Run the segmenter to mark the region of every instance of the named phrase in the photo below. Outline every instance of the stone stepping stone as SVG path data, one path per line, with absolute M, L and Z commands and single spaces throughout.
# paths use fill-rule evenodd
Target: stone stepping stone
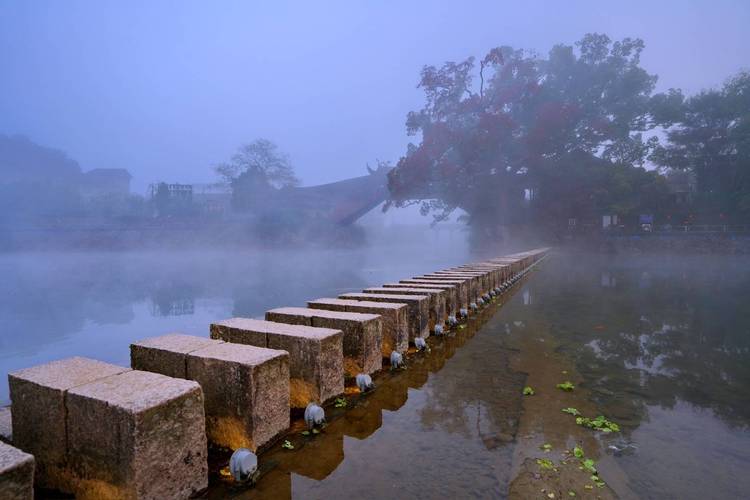
M 290 406 L 294 408 L 305 408 L 309 402 L 323 403 L 344 393 L 343 342 L 343 332 L 337 329 L 312 327 L 245 318 L 232 318 L 211 324 L 210 329 L 211 338 L 233 343 L 250 345 L 285 351 L 289 353 L 290 388 Z
M 414 339 L 418 337 L 428 338 L 430 331 L 429 329 L 430 299 L 429 295 L 413 295 L 399 294 L 395 291 L 389 294 L 350 293 L 340 294 L 339 299 L 371 302 L 392 303 L 407 304 L 408 308 L 409 342 L 413 343 Z
M 34 496 L 34 487 L 33 489 L 35 462 L 33 456 L 5 443 L 0 443 L 0 499 L 7 500 L 33 500 Z
M 335 329 L 343 332 L 343 346 L 344 368 L 345 375 L 354 376 L 360 373 L 370 374 L 379 371 L 382 367 L 382 323 L 380 315 L 360 313 L 331 311 L 298 307 L 286 307 L 267 310 L 265 320 L 274 322 Z
M 207 450 L 202 390 L 197 383 L 113 365 L 86 358 L 77 357 L 60 360 L 11 373 L 9 377 L 12 411 L 14 443 L 25 451 L 35 450 L 37 485 L 73 494 L 80 498 L 188 498 L 207 487 Z
M 289 427 L 289 355 L 285 351 L 253 346 L 227 343 L 223 341 L 174 333 L 139 341 L 131 345 L 131 364 L 133 368 L 197 382 L 202 388 L 205 401 L 205 432 L 210 442 L 231 450 L 246 448 L 255 451 L 267 444 Z
M 307 303 L 308 308 L 337 311 L 376 314 L 381 316 L 382 324 L 382 340 L 381 349 L 382 357 L 388 359 L 393 351 L 404 353 L 408 350 L 409 339 L 408 304 L 402 303 L 397 303 L 349 300 L 333 298 L 321 298 Z

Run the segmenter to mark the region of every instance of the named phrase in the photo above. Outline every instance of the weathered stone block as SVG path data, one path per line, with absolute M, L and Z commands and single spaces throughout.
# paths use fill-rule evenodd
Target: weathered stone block
M 485 294 L 489 292 L 490 288 L 488 272 L 471 269 L 454 268 L 446 271 L 451 272 L 473 276 L 478 279 L 478 296 L 480 297 Z
M 458 309 L 469 307 L 470 299 L 470 281 L 466 279 L 452 278 L 439 275 L 424 275 L 412 278 L 414 281 L 418 281 L 422 283 L 429 284 L 433 283 L 451 285 L 455 286 L 457 290 Z
M 10 394 L 12 406 L 13 445 L 35 456 L 36 464 L 36 485 L 61 490 L 67 477 L 66 446 L 68 434 L 66 416 L 65 395 L 68 390 L 109 376 L 129 371 L 129 368 L 114 365 L 86 358 L 73 357 L 13 372 L 8 375 Z
M 8 444 L 12 444 L 12 423 L 11 406 L 0 408 L 0 441 Z
M 452 271 L 438 271 L 427 276 L 446 279 L 460 279 L 465 281 L 468 286 L 468 298 L 469 303 L 475 302 L 480 295 L 481 281 L 479 277 L 471 274 L 463 273 Z
M 127 371 L 69 389 L 66 395 L 68 431 L 68 452 L 71 474 L 69 486 L 62 491 L 72 491 L 79 498 L 187 498 L 207 487 L 207 446 L 205 428 L 203 393 L 198 383 L 143 371 Z
M 399 288 L 403 287 L 424 288 L 431 288 L 443 290 L 445 292 L 446 304 L 446 315 L 457 315 L 460 307 L 459 291 L 458 286 L 454 284 L 435 282 L 429 282 L 428 280 L 406 279 L 401 281 L 397 284 L 393 283 L 387 283 L 382 286 L 389 288 Z
M 186 354 L 211 345 L 216 342 L 208 338 L 177 333 L 173 333 L 157 337 L 145 339 L 134 343 L 130 345 L 131 357 L 131 367 L 135 369 L 157 373 L 177 378 L 188 378 L 186 362 Z
M 289 426 L 289 369 L 287 352 L 246 345 L 230 344 L 223 341 L 180 334 L 170 334 L 143 340 L 131 345 L 131 361 L 133 368 L 195 381 L 202 387 L 205 405 L 206 433 L 210 441 L 219 446 L 231 449 L 245 447 L 254 450 L 264 445 Z
M 429 313 L 430 297 L 426 295 L 384 294 L 350 293 L 339 295 L 340 299 L 372 302 L 395 303 L 404 303 L 408 305 L 409 340 L 412 343 L 416 337 L 422 337 L 427 338 L 429 335 Z
M 323 309 L 337 311 L 377 314 L 381 316 L 382 324 L 382 338 L 381 350 L 383 358 L 389 358 L 392 351 L 405 352 L 408 348 L 409 337 L 408 322 L 408 305 L 403 303 L 371 302 L 339 299 L 333 298 L 323 298 L 308 302 L 308 307 L 314 309 Z
M 33 487 L 34 479 L 34 471 L 35 465 L 33 456 L 7 444 L 0 443 L 0 499 L 7 500 L 32 500 L 34 497 L 34 491 Z
M 446 312 L 445 295 L 443 291 L 438 289 L 399 288 L 398 290 L 384 287 L 373 287 L 362 290 L 365 294 L 392 294 L 396 293 L 402 295 L 426 295 L 430 297 L 428 313 L 428 328 L 430 332 L 435 332 L 435 326 L 444 324 L 447 317 Z
M 473 273 L 481 273 L 482 287 L 483 293 L 487 293 L 495 288 L 496 275 L 496 271 L 493 267 L 486 266 L 473 265 L 471 266 L 462 267 L 460 270 Z
M 503 258 L 492 259 L 490 260 L 494 263 L 502 264 L 510 266 L 510 271 L 511 275 L 520 272 L 523 268 L 521 261 L 519 259 L 511 257 L 501 257 Z
M 221 446 L 231 449 L 245 447 L 254 451 L 263 446 L 289 427 L 289 402 L 290 398 L 289 379 L 289 355 L 285 351 L 215 341 L 214 345 L 191 352 L 187 356 L 187 370 L 188 378 L 196 381 L 203 387 L 205 398 L 207 433 L 209 440 Z
M 343 331 L 335 329 L 320 328 L 244 318 L 233 318 L 211 324 L 211 337 L 234 343 L 253 345 L 287 351 L 289 355 L 290 383 L 290 405 L 295 408 L 305 408 L 310 401 L 322 403 L 344 392 L 343 343 Z
M 443 313 L 442 322 L 447 322 L 449 314 L 455 314 L 457 299 L 456 287 L 452 285 L 430 284 L 410 283 L 404 283 L 405 279 L 398 283 L 387 283 L 383 284 L 383 288 L 398 289 L 411 289 L 426 290 L 431 294 L 435 294 L 434 290 L 438 290 L 439 301 L 443 306 Z
M 343 335 L 344 371 L 352 376 L 361 373 L 374 373 L 382 368 L 382 321 L 378 315 L 369 314 L 331 311 L 294 307 L 271 309 L 266 314 L 266 320 L 282 323 L 296 324 L 341 330 Z

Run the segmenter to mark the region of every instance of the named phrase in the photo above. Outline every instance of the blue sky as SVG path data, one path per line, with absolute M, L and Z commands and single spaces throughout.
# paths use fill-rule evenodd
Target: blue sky
M 572 43 L 588 31 L 605 32 L 613 38 L 640 37 L 647 43 L 642 65 L 660 76 L 658 88 L 680 87 L 689 92 L 718 85 L 741 68 L 750 69 L 750 1 L 506 2 L 348 1 L 344 2 L 26 1 L 0 1 L 0 134 L 23 134 L 42 144 L 63 149 L 86 169 L 101 167 L 128 168 L 134 176 L 133 188 L 140 193 L 152 181 L 209 182 L 216 179 L 210 166 L 228 158 L 238 145 L 261 136 L 272 140 L 290 154 L 303 184 L 314 184 L 364 174 L 367 161 L 399 159 L 409 141 L 404 125 L 406 112 L 421 107 L 422 93 L 415 88 L 421 66 L 482 55 L 492 46 L 509 45 L 545 52 L 555 43 Z

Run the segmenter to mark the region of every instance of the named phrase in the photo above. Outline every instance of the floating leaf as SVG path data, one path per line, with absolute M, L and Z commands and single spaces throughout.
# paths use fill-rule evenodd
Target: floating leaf
M 528 396 L 536 394 L 532 387 L 528 386 L 525 386 L 523 390 L 523 395 L 524 395 Z
M 592 490 L 594 486 L 586 484 L 588 485 L 584 485 L 584 488 L 588 490 Z
M 336 398 L 335 401 L 334 406 L 337 408 L 342 408 L 347 406 L 347 400 L 344 398 Z
M 577 494 L 573 491 L 572 490 L 568 491 L 568 496 L 573 497 L 577 496 L 575 495 Z
M 313 434 L 319 434 L 320 432 L 321 431 L 316 428 L 313 428 L 312 431 Z
M 575 387 L 573 383 L 569 381 L 566 381 L 562 383 L 556 385 L 557 388 L 562 390 L 568 392 L 572 391 Z
M 573 450 L 573 453 L 576 458 L 582 459 L 584 456 L 584 452 L 582 448 L 578 446 L 575 446 Z
M 301 433 L 304 436 L 308 436 L 310 435 L 310 431 L 306 430 Z
M 283 448 L 290 450 L 294 449 L 294 445 L 288 440 L 284 440 L 282 447 Z
M 567 407 L 569 408 L 564 408 L 560 411 L 576 416 L 580 416 L 580 412 L 575 408 L 571 407 Z
M 546 452 L 548 452 L 552 450 L 552 445 L 548 443 L 544 443 L 540 448 Z

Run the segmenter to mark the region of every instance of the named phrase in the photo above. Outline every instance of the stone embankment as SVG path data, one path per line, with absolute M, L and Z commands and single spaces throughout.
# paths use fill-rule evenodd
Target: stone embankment
M 284 307 L 267 311 L 265 320 L 232 318 L 210 324 L 210 338 L 173 333 L 132 343 L 130 368 L 76 356 L 9 373 L 11 408 L 0 410 L 0 446 L 0 499 L 33 499 L 35 487 L 72 494 L 79 498 L 188 498 L 208 487 L 208 445 L 227 450 L 242 450 L 242 463 L 229 463 L 236 478 L 250 474 L 242 468 L 258 461 L 255 454 L 265 450 L 289 429 L 293 412 L 305 411 L 305 419 L 311 426 L 324 416 L 324 406 L 346 392 L 371 390 L 371 375 L 389 365 L 397 365 L 422 346 L 429 335 L 441 335 L 507 290 L 547 254 L 546 247 L 406 279 L 333 298 L 311 300 L 306 308 Z

